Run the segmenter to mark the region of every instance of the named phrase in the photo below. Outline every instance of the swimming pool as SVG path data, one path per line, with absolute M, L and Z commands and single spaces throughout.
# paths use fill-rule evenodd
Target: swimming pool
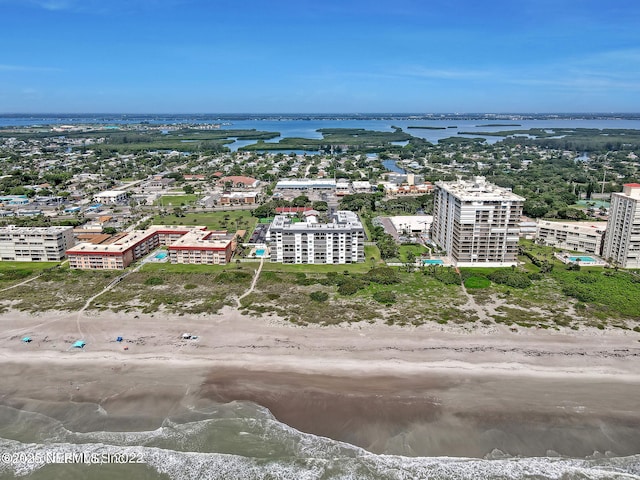
M 424 261 L 423 259 L 423 264 L 430 265 L 442 265 L 444 264 L 443 260 L 437 259 L 425 259 Z
M 257 257 L 261 257 L 264 256 L 265 252 L 265 249 L 256 249 L 255 253 Z
M 168 252 L 164 251 L 160 251 L 153 257 L 158 260 L 162 260 L 166 258 L 168 256 Z
M 586 262 L 595 263 L 596 261 L 593 257 L 587 256 L 570 256 L 569 259 L 572 262 Z

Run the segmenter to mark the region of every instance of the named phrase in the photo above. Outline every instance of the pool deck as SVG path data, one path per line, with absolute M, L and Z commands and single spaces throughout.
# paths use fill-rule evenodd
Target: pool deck
M 581 266 L 603 266 L 607 265 L 607 262 L 593 254 L 587 254 L 581 255 L 578 253 L 572 253 L 563 252 L 559 253 L 554 254 L 557 259 L 566 264 L 572 263 L 576 263 Z M 578 258 L 582 259 L 587 258 L 593 259 L 591 260 L 583 261 L 581 260 L 575 261 L 571 259 Z

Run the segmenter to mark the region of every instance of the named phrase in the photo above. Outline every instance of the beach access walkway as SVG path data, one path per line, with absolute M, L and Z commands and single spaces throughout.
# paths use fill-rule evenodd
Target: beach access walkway
M 260 263 L 258 268 L 255 272 L 255 274 L 249 289 L 244 293 L 237 298 L 237 309 L 241 308 L 241 300 L 253 292 L 263 266 L 264 262 L 264 257 L 261 257 Z
M 123 273 L 110 282 L 104 289 L 99 292 L 88 299 L 80 310 L 78 310 L 76 317 L 76 322 L 78 333 L 81 337 L 85 337 L 81 327 L 81 317 L 84 312 L 95 299 L 112 289 L 116 285 L 129 275 L 138 271 L 146 263 L 144 258 L 132 269 L 128 271 Z M 155 252 L 151 253 L 154 254 Z

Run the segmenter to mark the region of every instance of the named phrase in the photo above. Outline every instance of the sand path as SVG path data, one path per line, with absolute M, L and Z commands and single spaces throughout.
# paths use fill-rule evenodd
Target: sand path
M 247 296 L 254 291 L 255 287 L 264 263 L 264 257 L 261 257 L 260 263 L 258 268 L 255 272 L 255 274 L 249 289 L 247 291 L 237 298 L 237 309 L 241 308 L 241 300 Z

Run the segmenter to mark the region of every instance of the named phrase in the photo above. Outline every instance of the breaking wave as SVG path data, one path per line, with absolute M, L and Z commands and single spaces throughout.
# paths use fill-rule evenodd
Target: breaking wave
M 59 478 L 79 478 L 64 473 L 77 471 L 78 464 L 65 463 L 65 459 L 84 459 L 83 478 L 102 478 L 99 465 L 94 465 L 90 459 L 126 459 L 128 464 L 112 465 L 123 478 L 131 478 L 143 468 L 146 473 L 135 478 L 206 479 L 430 479 L 463 479 L 496 478 L 508 480 L 555 479 L 640 479 L 640 455 L 617 457 L 597 454 L 583 459 L 556 457 L 510 457 L 497 451 L 485 458 L 413 457 L 374 454 L 350 444 L 298 431 L 278 421 L 264 408 L 245 402 L 232 402 L 204 412 L 190 412 L 197 418 L 192 421 L 166 419 L 160 428 L 149 431 L 102 431 L 82 432 L 69 429 L 62 421 L 40 414 L 0 406 L 0 419 L 3 425 L 0 429 L 0 477 L 5 478 L 45 478 L 52 459 L 62 459 L 63 465 L 55 465 Z

